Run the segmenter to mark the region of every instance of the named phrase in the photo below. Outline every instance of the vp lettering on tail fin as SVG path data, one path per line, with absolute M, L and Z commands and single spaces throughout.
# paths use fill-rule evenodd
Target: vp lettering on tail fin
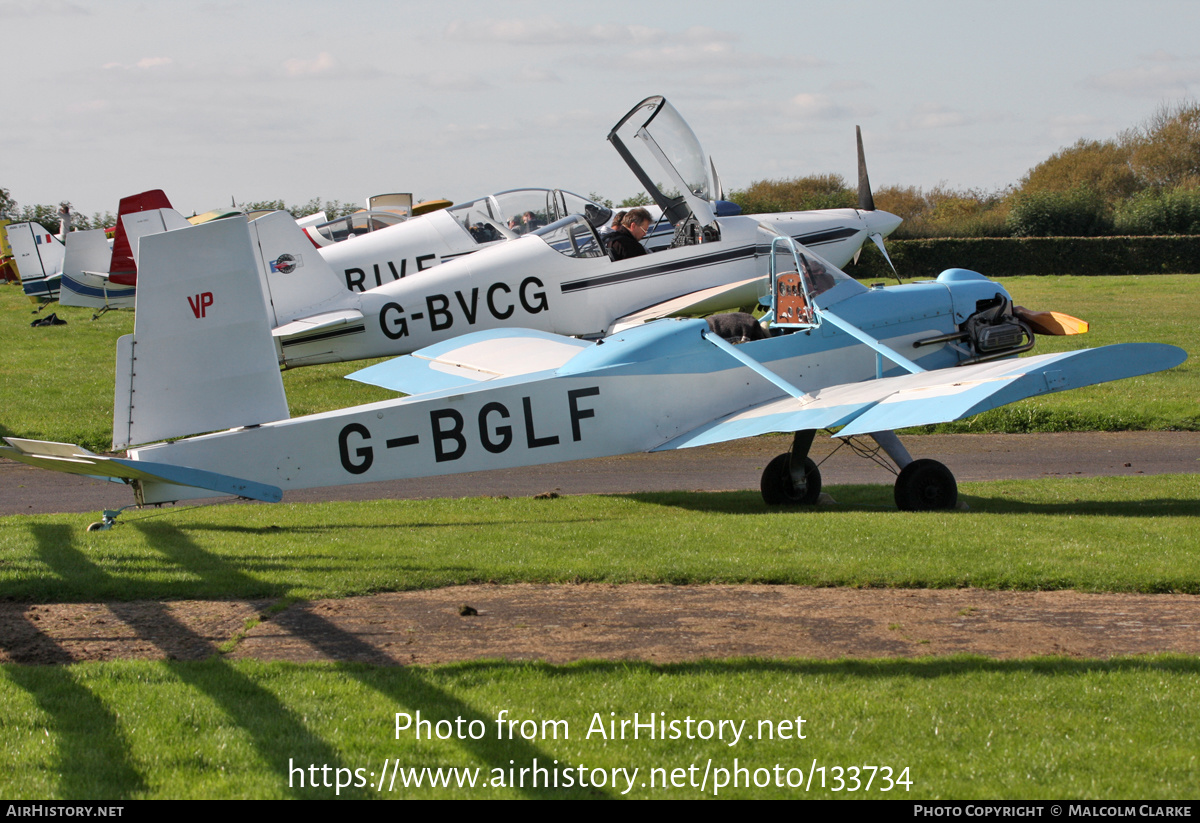
M 288 410 L 259 281 L 256 257 L 244 218 L 229 218 L 180 231 L 145 236 L 140 240 L 138 309 L 134 334 L 122 337 L 118 344 L 118 383 L 115 397 L 113 443 L 114 450 L 135 444 L 288 418 Z

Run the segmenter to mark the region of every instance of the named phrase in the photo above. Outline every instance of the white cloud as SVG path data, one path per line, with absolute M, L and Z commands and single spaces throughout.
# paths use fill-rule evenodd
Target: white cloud
M 558 83 L 562 82 L 561 78 L 554 72 L 544 68 L 529 66 L 524 66 L 515 76 L 515 80 L 524 83 Z
M 1094 133 L 1107 127 L 1106 123 L 1102 118 L 1084 114 L 1055 116 L 1051 118 L 1048 125 L 1049 134 L 1053 139 L 1064 142 L 1073 141 L 1085 134 Z
M 79 114 L 86 114 L 100 112 L 107 110 L 110 106 L 110 102 L 105 99 L 91 99 L 70 104 L 66 107 L 68 112 Z
M 41 2 L 30 2 L 26 0 L 3 0 L 0 4 L 0 17 L 5 18 L 23 17 L 32 18 L 44 16 L 58 18 L 68 15 L 90 16 L 92 12 L 81 5 L 63 0 L 41 0 Z
M 573 25 L 550 17 L 543 17 L 529 20 L 454 20 L 447 26 L 445 33 L 446 39 L 491 43 L 499 42 L 520 45 L 568 45 L 641 42 L 661 38 L 663 32 L 643 26 L 616 24 Z
M 438 91 L 453 92 L 472 92 L 492 88 L 492 84 L 478 76 L 471 73 L 458 71 L 440 70 L 419 75 L 414 78 L 414 82 L 424 87 Z
M 791 56 L 779 57 L 741 52 L 724 40 L 693 41 L 689 40 L 681 43 L 669 43 L 652 48 L 639 49 L 626 54 L 617 61 L 622 67 L 651 70 L 722 66 L 740 70 L 763 68 L 799 68 L 820 66 L 822 62 L 811 56 Z
M 727 32 L 703 26 L 694 26 L 684 31 L 678 38 L 685 41 L 701 42 L 722 41 L 732 42 L 740 39 L 740 36 L 731 32 Z
M 1200 83 L 1200 67 L 1192 60 L 1185 61 L 1157 54 L 1150 58 L 1153 63 L 1113 71 L 1091 77 L 1084 84 L 1091 88 L 1142 97 L 1178 97 L 1191 95 Z
M 967 123 L 967 117 L 959 111 L 936 104 L 923 104 L 918 106 L 913 115 L 900 121 L 897 127 L 903 130 L 921 130 L 938 129 L 961 126 Z
M 849 109 L 836 103 L 826 95 L 820 94 L 802 93 L 791 97 L 790 106 L 805 118 L 826 120 L 842 118 L 850 113 Z
M 102 65 L 103 69 L 108 70 L 119 69 L 123 70 L 136 69 L 146 70 L 164 67 L 173 64 L 172 58 L 158 56 L 160 57 L 146 57 L 142 58 L 133 64 L 126 64 L 116 61 L 110 62 Z
M 307 60 L 300 58 L 292 58 L 285 61 L 283 65 L 286 72 L 289 76 L 298 77 L 318 75 L 326 73 L 336 68 L 337 62 L 329 52 L 320 52 L 315 59 Z
M 848 92 L 874 89 L 873 85 L 869 84 L 864 81 L 856 79 L 839 79 L 828 84 L 826 88 L 832 92 Z

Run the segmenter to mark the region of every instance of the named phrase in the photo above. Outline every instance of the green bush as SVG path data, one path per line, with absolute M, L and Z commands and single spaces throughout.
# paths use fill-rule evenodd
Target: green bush
M 960 267 L 980 272 L 989 277 L 1024 275 L 1076 275 L 1081 276 L 1180 273 L 1200 273 L 1200 236 L 1176 236 L 1071 238 L 956 238 L 897 240 L 890 238 L 886 241 L 889 254 L 901 276 L 908 278 L 935 278 L 942 270 Z M 846 272 L 861 280 L 886 280 L 892 277 L 891 269 L 873 249 L 867 249 L 858 263 L 846 267 Z
M 753 182 L 747 189 L 730 192 L 729 199 L 739 205 L 745 214 L 760 214 L 836 208 L 854 208 L 857 204 L 857 193 L 848 188 L 844 179 L 838 174 L 804 176 L 787 180 L 764 180 Z
M 1200 190 L 1191 189 L 1162 192 L 1146 191 L 1128 200 L 1117 209 L 1116 226 L 1121 233 L 1145 235 L 1186 234 L 1200 234 Z
M 1083 186 L 1066 192 L 1044 191 L 1021 192 L 1015 196 L 1007 221 L 1015 237 L 1092 237 L 1112 234 L 1113 222 L 1102 197 L 1089 187 Z

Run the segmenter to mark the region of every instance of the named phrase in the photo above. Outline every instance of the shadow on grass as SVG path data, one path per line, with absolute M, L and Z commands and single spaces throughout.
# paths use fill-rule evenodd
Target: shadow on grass
M 56 755 L 53 768 L 59 779 L 53 795 L 61 799 L 104 798 L 118 800 L 129 799 L 146 790 L 147 784 L 132 764 L 130 748 L 115 712 L 78 680 L 75 671 L 65 667 L 32 667 L 8 664 L 3 671 L 9 680 L 29 694 L 42 712 L 49 716 L 47 731 L 54 736 Z
M 340 664 L 337 668 L 380 694 L 388 703 L 386 717 L 392 718 L 395 712 L 405 710 L 414 720 L 418 716 L 436 722 L 441 719 L 462 718 L 465 728 L 478 719 L 489 732 L 477 741 L 469 738 L 456 740 L 456 745 L 486 764 L 488 772 L 498 769 L 507 776 L 514 760 L 516 769 L 531 766 L 535 760 L 542 766 L 570 772 L 573 768 L 563 757 L 543 750 L 524 738 L 499 739 L 494 731 L 496 718 L 485 714 L 446 690 L 433 685 L 427 669 L 377 665 L 393 662 L 369 644 L 307 608 L 296 615 L 291 631 L 332 657 L 352 657 L 375 664 Z M 509 786 L 521 796 L 531 798 L 608 797 L 608 793 L 594 787 L 570 791 L 544 786 Z
M 984 512 L 991 514 L 1018 514 L 1099 516 L 1116 517 L 1159 518 L 1194 517 L 1200 514 L 1200 501 L 1193 499 L 1152 498 L 1124 501 L 1074 499 L 1070 501 L 1050 503 L 1037 503 L 1002 497 L 989 497 L 978 495 L 962 495 L 973 511 Z
M 145 790 L 145 782 L 132 763 L 117 719 L 120 707 L 108 708 L 101 699 L 77 682 L 72 668 L 32 668 L 9 667 L 10 680 L 27 690 L 48 714 L 58 735 L 59 796 L 66 798 L 127 798 Z M 276 697 L 218 657 L 205 666 L 176 668 L 181 679 L 209 696 L 248 733 L 263 762 L 276 769 L 285 788 L 290 774 L 280 754 L 287 749 L 306 762 L 341 765 L 335 748 L 311 733 Z M 141 639 L 157 644 L 165 656 L 172 657 L 184 649 L 200 656 L 217 653 L 212 643 L 175 619 L 165 605 L 155 603 L 135 610 L 116 603 L 112 612 Z M 109 573 L 92 562 L 72 542 L 72 530 L 66 526 L 37 524 L 34 528 L 41 558 L 69 585 L 102 590 L 118 585 Z M 246 573 L 202 548 L 177 529 L 160 529 L 146 536 L 151 545 L 189 571 L 225 587 L 246 583 Z M 69 662 L 72 655 L 59 647 L 46 653 L 45 659 Z M 300 791 L 293 794 L 323 796 L 324 792 Z M 41 646 L 54 643 L 43 635 Z M 162 637 L 170 638 L 169 647 L 163 645 Z
M 434 523 L 402 521 L 364 525 L 340 523 L 325 525 L 301 526 L 280 526 L 276 525 L 250 526 L 231 524 L 186 524 L 186 531 L 224 533 L 263 536 L 284 532 L 288 533 L 317 535 L 341 533 L 348 529 L 359 531 L 369 531 L 384 530 L 390 532 L 407 529 L 438 529 L 483 528 L 529 524 L 541 526 L 585 524 L 595 522 L 597 517 L 582 517 L 555 519 L 535 517 L 472 521 L 438 522 Z M 141 527 L 144 532 L 165 525 L 158 522 Z M 177 529 L 174 525 L 166 524 L 167 529 Z
M 1152 672 L 1194 675 L 1200 674 L 1200 659 L 1193 656 L 1165 654 L 1143 657 L 1110 658 L 1106 660 L 1046 657 L 1006 660 L 964 655 L 917 659 L 832 660 L 777 660 L 750 658 L 659 664 L 636 661 L 584 661 L 560 665 L 536 662 L 478 661 L 450 664 L 436 668 L 440 671 L 485 673 L 516 668 L 534 668 L 548 677 L 570 677 L 577 673 L 622 676 L 630 672 L 644 672 L 667 676 L 726 675 L 777 673 L 804 675 L 835 675 L 863 679 L 882 679 L 899 677 L 931 679 L 979 672 L 1020 673 L 1050 676 L 1067 676 L 1098 672 Z
M 117 720 L 120 707 L 108 708 L 101 699 L 77 682 L 72 668 L 27 668 L 15 666 L 7 668 L 12 682 L 26 689 L 50 716 L 58 738 L 59 797 L 67 798 L 127 798 L 145 790 L 145 781 L 130 761 L 129 750 Z M 287 795 L 324 797 L 325 791 L 287 789 L 290 773 L 281 753 L 286 752 L 304 762 L 327 764 L 335 768 L 342 764 L 335 748 L 310 732 L 275 696 L 220 658 L 215 658 L 205 665 L 172 667 L 182 681 L 204 693 L 248 733 L 261 760 L 277 772 Z M 113 613 L 140 638 L 159 644 L 168 636 L 171 648 L 160 647 L 166 656 L 173 657 L 183 648 L 200 655 L 217 652 L 211 641 L 178 622 L 163 604 L 147 604 L 136 610 L 115 603 Z M 71 584 L 103 589 L 114 585 L 109 574 L 86 558 L 72 543 L 69 526 L 35 526 L 41 558 Z M 175 563 L 222 586 L 245 585 L 246 573 L 200 547 L 177 529 L 159 529 L 147 535 L 147 540 Z M 72 659 L 65 649 L 47 656 L 64 663 Z M 351 798 L 363 792 L 349 791 Z
M 829 505 L 809 506 L 767 506 L 757 492 L 659 492 L 622 495 L 618 497 L 642 504 L 663 506 L 701 513 L 756 516 L 774 513 L 817 516 L 835 516 L 840 513 L 899 512 L 894 504 L 892 486 L 848 485 L 828 487 L 825 491 L 836 501 Z M 1098 516 L 1139 518 L 1190 517 L 1200 515 L 1200 501 L 1189 498 L 1150 498 L 1121 501 L 1078 498 L 1068 501 L 1042 503 L 1008 497 L 960 493 L 960 499 L 970 508 L 962 511 L 947 511 L 907 514 L 934 516 L 952 515 L 969 517 L 972 513 Z M 1079 489 L 1080 494 L 1087 494 L 1087 489 Z
M 133 631 L 138 640 L 154 643 L 166 657 L 214 655 L 204 662 L 167 664 L 171 672 L 182 682 L 207 696 L 248 736 L 262 764 L 276 775 L 280 794 L 296 797 L 329 797 L 328 772 L 317 769 L 322 785 L 312 786 L 309 764 L 352 775 L 334 745 L 310 730 L 305 721 L 241 667 L 218 656 L 212 642 L 178 621 L 164 604 L 152 603 L 135 608 L 121 603 L 111 605 L 113 615 Z M 67 799 L 132 798 L 147 791 L 147 781 L 136 767 L 119 718 L 129 710 L 124 706 L 110 706 L 83 683 L 71 666 L 4 666 L 9 682 L 26 691 L 49 717 L 56 743 L 56 797 Z M 455 716 L 493 722 L 464 702 L 432 684 L 417 670 L 390 669 L 390 678 L 371 677 L 372 669 L 354 669 L 349 673 L 380 694 L 394 707 L 436 718 Z M 220 588 L 237 588 L 260 583 L 228 559 L 206 551 L 181 530 L 161 523 L 143 530 L 149 544 L 180 567 Z M 92 562 L 73 542 L 73 528 L 61 524 L 34 525 L 40 558 L 54 570 L 59 583 L 101 591 L 120 585 L 109 572 Z M 461 745 L 491 767 L 507 770 L 510 761 L 552 763 L 555 758 L 523 739 L 499 741 L 489 736 L 480 741 L 463 740 Z M 304 616 L 305 640 L 325 649 L 348 649 L 357 656 L 388 663 L 361 640 L 311 612 Z M 37 636 L 41 660 L 69 664 L 73 656 L 29 624 L 29 632 Z M 517 793 L 532 797 L 562 796 L 543 788 L 517 787 Z M 343 787 L 340 795 L 351 798 L 370 795 L 370 788 Z M 579 791 L 579 796 L 604 797 L 604 791 Z

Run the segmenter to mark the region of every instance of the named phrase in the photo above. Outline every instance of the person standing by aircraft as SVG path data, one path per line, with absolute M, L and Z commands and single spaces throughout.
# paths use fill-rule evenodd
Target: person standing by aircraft
M 647 254 L 640 241 L 646 236 L 652 221 L 649 213 L 645 208 L 638 207 L 629 211 L 625 216 L 623 225 L 612 234 L 608 242 L 609 248 L 609 255 L 613 262 Z

